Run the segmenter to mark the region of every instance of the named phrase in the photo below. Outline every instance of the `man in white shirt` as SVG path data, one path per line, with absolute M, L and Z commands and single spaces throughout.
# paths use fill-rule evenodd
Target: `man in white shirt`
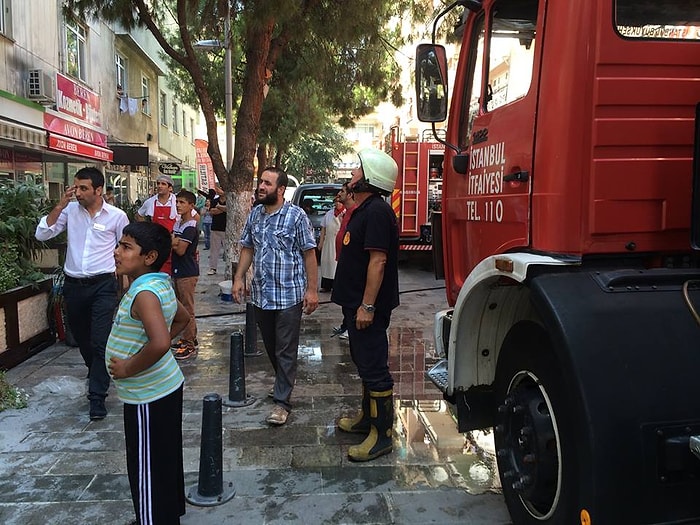
M 90 402 L 90 419 L 95 420 L 103 419 L 107 413 L 105 403 L 110 380 L 105 364 L 105 347 L 111 329 L 113 317 L 118 301 L 118 289 L 115 270 L 114 250 L 128 221 L 126 214 L 120 209 L 105 202 L 103 198 L 104 176 L 96 167 L 84 167 L 75 174 L 74 185 L 67 188 L 57 205 L 38 224 L 35 235 L 38 240 L 45 241 L 67 230 L 67 252 L 64 268 L 65 278 L 63 291 L 68 323 L 89 372 L 88 398 Z M 74 196 L 77 202 L 70 202 Z
M 156 194 L 148 198 L 139 209 L 137 212 L 136 219 L 143 222 L 147 217 L 153 222 L 165 226 L 171 234 L 177 218 L 176 200 L 175 195 L 172 193 L 173 185 L 172 177 L 160 174 L 156 180 Z M 171 262 L 170 256 L 163 265 L 160 271 L 170 274 L 172 273 Z

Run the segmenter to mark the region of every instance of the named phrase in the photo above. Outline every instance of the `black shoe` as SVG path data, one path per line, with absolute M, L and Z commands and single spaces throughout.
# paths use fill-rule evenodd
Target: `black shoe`
M 107 414 L 107 411 L 105 405 L 105 401 L 102 399 L 90 399 L 90 420 L 96 421 L 97 420 L 101 420 L 105 418 Z

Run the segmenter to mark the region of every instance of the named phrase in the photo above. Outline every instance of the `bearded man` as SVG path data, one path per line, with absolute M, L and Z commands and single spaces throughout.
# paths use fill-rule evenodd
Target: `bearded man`
M 275 381 L 273 392 L 274 407 L 267 420 L 269 424 L 278 426 L 285 424 L 292 407 L 290 400 L 296 377 L 300 326 L 302 313 L 310 314 L 318 307 L 318 272 L 313 227 L 302 208 L 285 201 L 284 192 L 288 183 L 288 175 L 276 166 L 263 169 L 258 180 L 255 203 L 248 217 L 240 239 L 241 252 L 233 283 L 232 292 L 234 299 L 239 303 L 245 302 L 245 289 L 244 276 L 252 263 L 253 269 L 251 302 L 254 306 L 256 322 L 260 330 L 266 351 L 275 372 Z

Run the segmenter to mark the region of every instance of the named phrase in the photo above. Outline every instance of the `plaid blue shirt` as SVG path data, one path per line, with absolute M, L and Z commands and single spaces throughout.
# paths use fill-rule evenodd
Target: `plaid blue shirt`
M 305 212 L 298 206 L 285 202 L 282 207 L 271 214 L 267 214 L 263 205 L 255 206 L 248 217 L 240 241 L 241 246 L 254 249 L 253 261 L 252 302 L 255 306 L 267 310 L 276 310 L 289 308 L 303 301 L 307 280 L 303 252 L 316 247 L 312 226 Z

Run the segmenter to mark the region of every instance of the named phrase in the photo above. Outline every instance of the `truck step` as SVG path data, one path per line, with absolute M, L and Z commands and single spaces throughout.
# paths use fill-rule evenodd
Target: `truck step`
M 700 459 L 700 435 L 692 435 L 689 440 L 689 444 L 690 448 L 694 455 Z
M 448 364 L 447 359 L 440 359 L 431 369 L 426 372 L 427 377 L 441 392 L 446 393 L 448 384 Z

